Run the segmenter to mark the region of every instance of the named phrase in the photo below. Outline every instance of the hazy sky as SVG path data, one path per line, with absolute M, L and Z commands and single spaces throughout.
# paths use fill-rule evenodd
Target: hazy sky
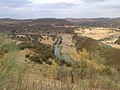
M 67 1 L 63 0 L 0 0 L 0 18 L 17 18 L 21 19 L 30 18 L 42 18 L 49 17 L 54 18 L 52 17 L 61 18 L 72 18 L 70 17 L 77 18 L 86 18 L 93 17 L 91 18 L 102 17 L 120 17 L 120 0 L 65 0 Z

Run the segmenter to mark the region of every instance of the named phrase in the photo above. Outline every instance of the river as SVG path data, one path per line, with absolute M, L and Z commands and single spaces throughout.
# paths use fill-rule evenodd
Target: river
M 72 57 L 71 59 L 70 56 L 66 54 L 62 54 L 61 56 L 61 49 L 60 45 L 62 41 L 62 38 L 60 37 L 58 37 L 57 42 L 54 46 L 54 55 L 58 58 L 60 59 L 58 60 L 62 60 L 66 62 L 70 62 L 73 63 Z
M 55 46 L 54 44 L 54 55 L 57 57 L 61 56 L 60 55 L 60 49 L 61 51 L 59 44 L 60 46 L 61 38 L 59 36 L 56 44 Z

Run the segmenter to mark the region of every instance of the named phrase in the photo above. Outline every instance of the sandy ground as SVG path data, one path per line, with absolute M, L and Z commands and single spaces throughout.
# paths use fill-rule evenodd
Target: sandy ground
M 91 37 L 97 40 L 105 38 L 112 36 L 116 35 L 114 36 L 119 35 L 120 35 L 120 32 L 115 31 L 108 29 L 106 29 L 102 28 L 104 29 L 100 28 L 93 28 L 90 30 L 84 30 L 84 34 L 81 34 L 88 37 Z

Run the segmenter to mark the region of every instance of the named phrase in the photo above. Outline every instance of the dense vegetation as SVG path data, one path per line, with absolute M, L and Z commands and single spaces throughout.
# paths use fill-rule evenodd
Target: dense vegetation
M 28 49 L 32 51 L 34 53 L 31 53 L 27 55 L 26 54 L 26 58 L 28 58 L 32 61 L 42 64 L 44 62 L 49 64 L 52 62 L 48 60 L 51 58 L 52 58 L 52 59 L 56 57 L 53 55 L 53 46 L 40 43 L 39 40 L 43 39 L 41 35 L 26 35 L 26 37 L 19 37 L 15 35 L 14 35 L 9 38 L 11 38 L 18 41 L 22 41 L 21 42 L 19 45 L 20 50 L 23 50 Z
M 96 57 L 95 56 L 95 54 L 99 54 L 100 56 L 100 58 L 105 58 L 106 64 L 106 65 L 115 66 L 119 69 L 120 69 L 119 66 L 120 66 L 119 62 L 120 64 L 120 49 L 113 48 L 109 46 L 105 45 L 98 41 L 91 38 L 85 37 L 79 37 L 75 36 L 74 38 L 73 36 L 73 39 L 76 43 L 76 45 L 75 45 L 78 51 L 83 49 L 84 48 L 89 51 L 91 55 L 90 54 L 90 58 Z

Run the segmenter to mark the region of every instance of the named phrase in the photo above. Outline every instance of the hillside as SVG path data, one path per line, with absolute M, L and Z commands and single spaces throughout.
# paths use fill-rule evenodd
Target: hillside
M 75 46 L 79 52 L 80 49 L 81 51 L 85 48 L 88 52 L 89 51 L 92 56 L 90 56 L 90 59 L 95 57 L 96 55 L 100 55 L 99 58 L 99 59 L 103 59 L 103 57 L 106 63 L 104 64 L 117 67 L 119 70 L 120 64 L 119 65 L 120 61 L 120 49 L 113 48 L 107 45 L 101 43 L 94 39 L 87 37 L 82 37 L 84 36 L 79 37 L 75 36 L 77 37 L 74 37 L 75 42 L 76 42 Z
M 55 90 L 78 90 L 82 89 L 87 90 L 110 90 L 108 89 L 114 90 L 118 90 L 120 89 L 119 84 L 120 84 L 119 75 L 118 71 L 114 68 L 104 64 L 104 62 L 99 61 L 100 59 L 98 56 L 94 58 L 90 59 L 89 56 L 89 52 L 85 49 L 84 49 L 78 53 L 79 57 L 78 56 L 79 61 L 75 61 L 72 65 L 66 64 L 62 61 L 61 63 L 58 58 L 52 58 L 51 56 L 52 54 L 50 46 L 42 44 L 32 39 L 28 41 L 29 36 L 25 39 L 16 38 L 16 40 L 20 40 L 24 42 L 24 44 L 16 45 L 15 41 L 10 39 L 6 38 L 4 34 L 0 34 L 0 84 L 0 89 L 3 90 L 3 89 L 10 90 L 37 90 L 37 89 L 42 90 L 50 90 L 48 89 Z M 92 39 L 87 39 L 90 40 L 92 43 Z M 32 37 L 35 38 L 35 37 L 36 36 Z
M 103 21 L 107 23 L 109 20 L 99 19 L 94 20 L 90 19 L 89 20 L 83 19 L 77 19 L 73 20 L 69 19 L 62 19 L 46 18 L 36 19 L 20 20 L 14 19 L 6 18 L 0 20 L 0 32 L 5 32 L 0 34 L 0 90 L 119 90 L 120 88 L 120 52 L 119 39 L 120 33 L 119 29 L 115 28 L 106 28 L 100 26 Z M 97 26 L 91 27 L 86 24 L 85 26 L 80 23 L 84 23 L 82 22 L 89 23 L 98 22 Z M 116 42 L 118 47 L 113 46 Z M 109 23 L 113 23 L 114 19 Z M 119 21 L 119 19 L 118 19 L 114 21 Z M 118 26 L 120 25 L 115 24 Z M 114 42 L 110 43 L 107 42 Z
M 16 19 L 4 18 L 5 19 L 0 19 L 0 30 L 3 31 L 8 32 L 13 34 L 18 33 L 24 34 L 29 33 L 29 34 L 34 33 L 36 34 L 37 33 L 41 34 L 41 32 L 46 33 L 50 32 L 57 33 L 59 32 L 64 33 L 73 33 L 73 30 L 76 28 L 83 26 L 99 27 L 103 27 L 118 28 L 119 30 L 120 26 L 120 18 L 80 18 L 82 19 L 78 18 L 71 18 L 61 19 L 49 18 L 33 19 L 20 20 Z
M 105 27 L 118 28 L 120 29 L 120 18 L 70 18 L 66 19 L 66 20 L 71 22 L 77 25 L 84 26 L 98 27 Z
M 36 34 L 46 33 L 50 32 L 55 34 L 56 33 L 60 32 L 63 33 L 61 32 L 66 33 L 71 33 L 75 27 L 65 27 L 65 25 L 69 25 L 67 26 L 71 25 L 69 26 L 73 25 L 72 23 L 63 19 L 46 18 L 41 19 L 43 18 L 39 19 L 32 19 L 34 20 L 30 19 L 28 20 L 24 20 L 8 19 L 0 19 L 0 30 L 3 31 L 5 30 L 5 32 L 8 32 L 12 34 L 18 33 L 16 34 L 27 34 L 25 33 L 30 34 L 34 34 L 38 33 Z

